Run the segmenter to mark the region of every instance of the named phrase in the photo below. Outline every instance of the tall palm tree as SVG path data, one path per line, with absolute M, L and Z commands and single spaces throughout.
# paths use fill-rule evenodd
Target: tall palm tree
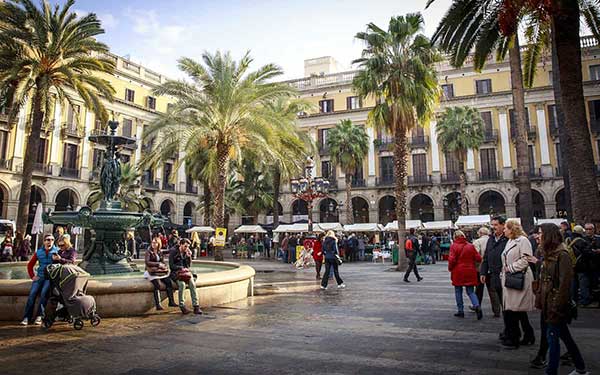
M 484 134 L 484 125 L 480 113 L 474 108 L 465 106 L 463 107 L 447 107 L 444 112 L 440 116 L 436 129 L 438 141 L 444 153 L 453 153 L 459 162 L 460 176 L 459 182 L 460 186 L 461 204 L 460 209 L 462 214 L 468 214 L 468 210 L 466 196 L 466 171 L 465 169 L 468 149 L 472 149 L 477 150 L 483 142 Z
M 116 194 L 115 199 L 122 203 L 123 210 L 130 211 L 140 212 L 147 208 L 147 202 L 140 193 L 141 186 L 140 181 L 141 174 L 131 164 L 127 163 L 121 166 L 120 188 L 118 193 Z M 96 209 L 104 198 L 104 195 L 98 182 L 93 182 L 91 188 L 91 192 L 89 200 L 92 208 Z
M 175 148 L 180 151 L 187 150 L 191 151 L 199 147 L 207 149 L 208 153 L 206 168 L 208 175 L 215 176 L 209 181 L 215 181 L 211 191 L 214 196 L 213 224 L 221 228 L 225 223 L 225 209 L 224 198 L 230 161 L 241 158 L 243 149 L 254 148 L 261 151 L 265 157 L 270 157 L 274 154 L 271 145 L 275 143 L 276 130 L 281 122 L 268 108 L 268 104 L 281 97 L 292 96 L 294 92 L 290 86 L 280 83 L 270 83 L 271 80 L 282 74 L 281 69 L 271 64 L 266 65 L 255 71 L 248 71 L 253 59 L 246 53 L 239 62 L 234 61 L 229 53 L 217 52 L 213 54 L 205 52 L 200 63 L 188 58 L 181 58 L 178 64 L 179 68 L 190 77 L 191 82 L 181 81 L 168 81 L 154 90 L 155 95 L 171 95 L 177 100 L 171 111 L 158 117 L 149 128 L 144 137 L 157 137 L 159 148 Z M 215 253 L 215 260 L 224 259 L 220 248 Z M 147 162 L 155 162 L 154 157 L 149 155 Z
M 438 42 L 441 48 L 450 54 L 450 63 L 454 66 L 461 67 L 470 53 L 473 52 L 473 62 L 475 71 L 480 71 L 490 56 L 495 52 L 497 60 L 503 61 L 508 53 L 509 60 L 516 133 L 515 139 L 517 162 L 517 185 L 519 192 L 519 201 L 521 208 L 521 218 L 524 228 L 528 231 L 533 224 L 533 208 L 527 138 L 528 127 L 526 123 L 526 114 L 523 78 L 519 38 L 517 30 L 518 22 L 507 22 L 507 14 L 512 14 L 513 8 L 510 2 L 500 2 L 493 0 L 455 0 L 441 21 L 432 38 L 433 42 Z M 430 0 L 428 6 L 434 1 Z
M 328 132 L 327 145 L 330 151 L 331 158 L 333 165 L 339 165 L 345 174 L 346 194 L 346 224 L 353 224 L 353 213 L 351 196 L 352 180 L 357 168 L 362 168 L 362 163 L 368 152 L 369 148 L 369 137 L 363 127 L 354 125 L 351 120 L 347 119 L 340 121 L 335 127 Z
M 398 221 L 399 251 L 398 270 L 404 270 L 408 264 L 404 251 L 405 234 L 407 150 L 407 132 L 420 123 L 427 123 L 441 94 L 434 65 L 441 58 L 427 38 L 422 33 L 423 19 L 420 13 L 403 16 L 392 17 L 386 31 L 371 23 L 367 25 L 367 31 L 358 33 L 355 37 L 365 43 L 361 58 L 354 61 L 359 64 L 360 69 L 354 80 L 354 87 L 361 97 L 371 96 L 377 100 L 375 107 L 369 113 L 367 123 L 394 135 L 394 163 L 396 211 Z
M 12 124 L 20 109 L 25 109 L 29 98 L 31 103 L 32 119 L 24 157 L 17 218 L 17 229 L 24 233 L 27 225 L 33 170 L 36 157 L 40 144 L 40 136 L 42 125 L 50 123 L 50 115 L 52 106 L 55 101 L 73 103 L 72 92 L 77 93 L 89 109 L 94 111 L 100 120 L 104 122 L 108 119 L 108 114 L 100 98 L 112 100 L 114 90 L 108 81 L 98 77 L 95 73 L 112 73 L 114 69 L 114 62 L 103 55 L 110 49 L 94 38 L 105 31 L 94 13 L 79 17 L 72 9 L 75 1 L 69 0 L 62 6 L 53 7 L 45 0 L 41 2 L 41 8 L 29 0 L 11 0 L 0 3 L 0 91 L 7 96 L 6 102 L 10 105 L 9 120 Z

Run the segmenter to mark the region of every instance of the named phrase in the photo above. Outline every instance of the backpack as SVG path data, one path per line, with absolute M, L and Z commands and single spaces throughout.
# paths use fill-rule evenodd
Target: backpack
M 576 255 L 573 248 L 574 245 L 578 240 L 585 241 L 584 239 L 580 237 L 576 237 L 570 241 L 566 244 L 566 251 L 568 254 L 570 256 L 573 268 L 575 268 L 578 260 L 581 258 L 581 255 L 577 256 Z

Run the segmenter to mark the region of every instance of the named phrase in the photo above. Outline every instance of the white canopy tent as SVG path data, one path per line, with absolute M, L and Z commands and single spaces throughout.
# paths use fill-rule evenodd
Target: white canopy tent
M 344 230 L 343 226 L 338 222 L 334 222 L 330 223 L 316 223 L 312 226 L 317 227 L 317 226 L 324 232 L 328 232 L 326 231 L 332 230 L 335 232 L 340 232 Z
M 420 220 L 407 220 L 406 219 L 405 224 L 407 230 L 414 229 L 421 229 L 423 224 Z M 398 224 L 397 220 L 394 221 L 387 224 L 386 224 L 383 230 L 389 232 L 398 230 Z
M 458 227 L 481 226 L 490 224 L 490 215 L 468 215 L 464 216 L 459 216 L 459 217 L 455 224 Z
M 43 233 L 44 227 L 42 216 L 43 210 L 43 206 L 41 202 L 37 204 L 37 205 L 34 218 L 32 225 L 31 234 L 36 236 L 35 237 L 34 244 L 34 249 L 37 249 L 38 245 L 38 235 Z
M 424 222 L 423 225 L 423 229 L 426 230 L 444 230 L 455 229 L 456 227 L 452 222 L 451 220 L 443 220 L 445 221 L 440 221 Z
M 243 225 L 234 230 L 234 233 L 267 233 L 267 231 L 260 226 L 258 225 Z
M 200 233 L 211 233 L 215 231 L 216 230 L 211 227 L 207 226 L 195 226 L 186 230 L 186 233 L 191 233 L 195 232 Z
M 306 223 L 298 223 L 296 224 L 283 224 L 274 229 L 273 232 L 278 233 L 297 233 L 308 232 L 308 224 Z M 320 228 L 319 228 L 317 224 L 313 225 L 313 231 L 316 232 L 322 232 L 324 231 Z
M 359 223 L 357 224 L 353 224 L 345 225 L 344 227 L 344 231 L 347 232 L 378 232 L 383 231 L 384 227 L 380 224 L 374 223 Z
M 550 223 L 560 226 L 560 224 L 564 222 L 568 222 L 567 219 L 561 218 L 555 218 L 553 219 L 537 219 L 536 221 L 536 225 L 542 225 L 540 224 Z

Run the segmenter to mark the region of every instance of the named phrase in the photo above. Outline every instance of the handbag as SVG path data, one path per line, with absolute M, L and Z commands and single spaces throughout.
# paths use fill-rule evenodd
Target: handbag
M 178 270 L 176 274 L 177 280 L 185 282 L 189 282 L 193 276 L 191 272 L 188 268 L 182 268 Z
M 338 265 L 342 265 L 343 262 L 341 258 L 338 254 L 335 254 L 335 258 L 336 262 Z
M 504 285 L 506 288 L 518 290 L 523 290 L 525 286 L 525 281 L 526 273 L 528 268 L 525 268 L 525 270 L 517 272 L 505 272 L 505 281 Z M 518 245 L 515 245 L 505 253 L 508 254 L 512 249 Z M 506 260 L 507 255 L 504 255 Z

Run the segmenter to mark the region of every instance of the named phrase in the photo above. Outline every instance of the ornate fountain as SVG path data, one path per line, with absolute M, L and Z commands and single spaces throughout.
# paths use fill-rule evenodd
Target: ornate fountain
M 116 135 L 116 130 L 119 124 L 115 121 L 109 121 L 110 134 L 91 135 L 87 138 L 92 142 L 106 146 L 104 162 L 100 174 L 100 186 L 104 196 L 98 210 L 94 211 L 89 207 L 82 207 L 79 211 L 57 212 L 50 212 L 44 215 L 44 222 L 59 225 L 72 225 L 92 229 L 92 241 L 85 246 L 85 251 L 80 266 L 92 274 L 113 274 L 137 271 L 136 265 L 130 260 L 131 256 L 123 236 L 129 228 L 163 225 L 163 220 L 154 216 L 148 211 L 141 213 L 123 211 L 120 201 L 114 199 L 120 188 L 121 167 L 117 148 L 136 143 L 134 138 Z

